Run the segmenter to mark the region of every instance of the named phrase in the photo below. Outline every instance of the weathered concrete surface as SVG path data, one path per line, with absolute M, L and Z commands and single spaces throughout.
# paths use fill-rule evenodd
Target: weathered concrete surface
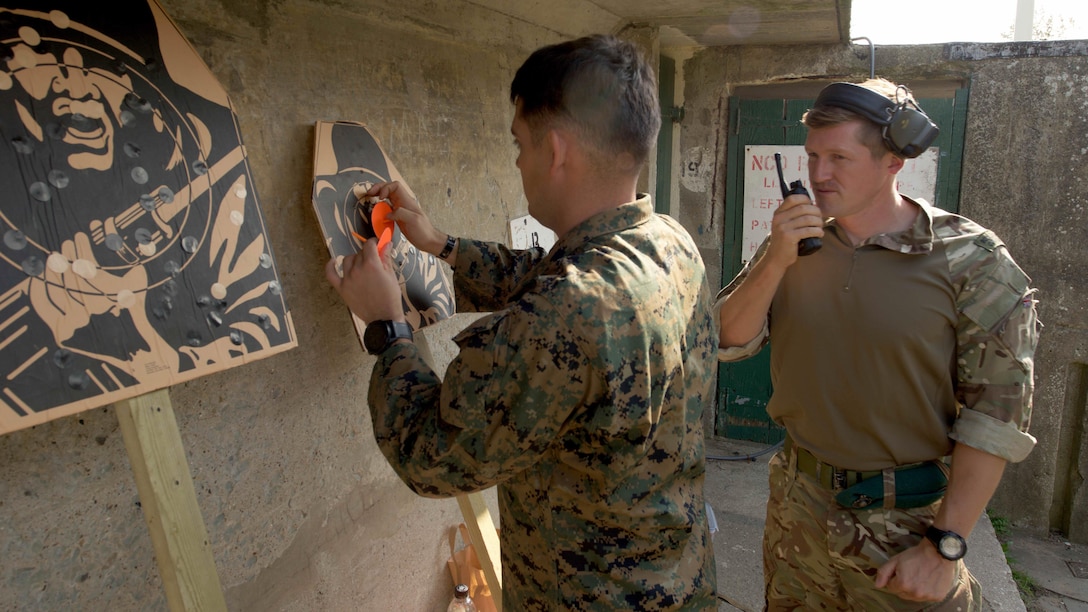
M 345 309 L 322 277 L 327 255 L 310 208 L 314 121 L 356 119 L 372 126 L 438 226 L 453 233 L 506 241 L 509 220 L 526 212 L 507 127 L 513 114 L 506 93 L 512 73 L 532 48 L 583 32 L 559 32 L 468 3 L 453 1 L 162 0 L 165 8 L 228 90 L 235 107 L 301 346 L 282 355 L 172 388 L 171 395 L 221 580 L 231 610 L 438 609 L 448 597 L 446 532 L 461 519 L 455 501 L 414 497 L 397 479 L 375 446 L 365 402 L 372 360 L 361 352 Z M 1076 464 L 1083 464 L 1086 322 L 1082 262 L 1086 260 L 1084 163 L 1084 56 L 946 59 L 944 47 L 878 48 L 878 72 L 896 80 L 959 78 L 973 82 L 962 210 L 998 231 L 1039 286 L 1046 330 L 1040 352 L 1035 432 L 1041 444 L 1026 463 L 1011 468 L 994 506 L 1038 530 L 1056 522 L 1088 525 Z M 0 609 L 157 610 L 166 605 L 116 417 L 108 407 L 0 437 Z M 861 79 L 869 67 L 866 53 L 825 47 L 675 50 L 686 110 L 673 167 L 681 220 L 699 242 L 713 279 L 720 277 L 728 94 L 737 86 L 833 77 Z M 453 356 L 452 336 L 472 319 L 460 315 L 421 334 L 440 370 Z M 635 35 L 645 49 L 657 45 L 641 27 Z
M 1039 444 L 1025 462 L 1011 467 L 994 505 L 1020 525 L 1045 532 L 1049 528 L 1060 529 L 1077 542 L 1088 543 L 1088 508 L 1082 487 L 1088 453 L 1085 444 L 1085 386 L 1083 380 L 1088 354 L 1088 266 L 1088 183 L 1084 171 L 1088 140 L 1088 51 L 1078 56 L 975 61 L 969 115 L 963 186 L 965 215 L 983 218 L 1008 243 L 1017 260 L 1039 288 L 1040 316 L 1045 325 L 1036 360 L 1037 385 L 1032 430 Z
M 1088 58 L 1084 40 L 1006 45 L 931 45 L 915 47 L 877 47 L 876 74 L 916 87 L 928 81 L 959 80 L 970 86 L 959 211 L 996 231 L 1039 289 L 1040 317 L 1045 324 L 1036 358 L 1036 388 L 1032 430 L 1039 444 L 1026 461 L 1010 467 L 990 507 L 996 513 L 1040 534 L 1058 528 L 1080 543 L 1088 540 L 1088 504 L 1083 481 L 1088 455 L 1085 438 L 1088 347 L 1088 290 L 1085 263 L 1088 259 L 1088 187 L 1084 167 L 1088 152 Z M 709 269 L 716 264 L 721 272 L 726 153 L 728 144 L 728 97 L 740 86 L 795 84 L 839 79 L 858 81 L 868 78 L 868 50 L 862 47 L 812 46 L 787 48 L 758 47 L 704 49 L 683 64 L 685 105 L 678 164 L 682 221 L 699 242 Z
M 512 74 L 532 49 L 561 38 L 556 32 L 464 2 L 354 0 L 350 2 L 162 0 L 165 9 L 227 89 L 236 108 L 255 183 L 299 340 L 299 347 L 281 355 L 171 388 L 171 395 L 222 585 L 231 610 L 433 610 L 445 605 L 450 593 L 447 529 L 462 520 L 455 501 L 417 498 L 398 480 L 374 444 L 366 401 L 372 359 L 362 352 L 345 308 L 323 277 L 327 256 L 310 203 L 315 120 L 358 120 L 371 126 L 438 226 L 456 234 L 507 241 L 509 220 L 527 212 L 508 129 L 513 113 L 507 91 Z M 0 437 L 0 610 L 165 610 L 165 600 L 122 438 L 112 409 L 104 408 Z M 440 369 L 455 352 L 450 338 L 472 319 L 463 314 L 422 333 Z

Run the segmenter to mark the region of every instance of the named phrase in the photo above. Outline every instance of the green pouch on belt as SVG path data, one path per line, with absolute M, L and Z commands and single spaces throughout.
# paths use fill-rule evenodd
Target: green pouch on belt
M 947 487 L 947 467 L 935 461 L 930 461 L 912 467 L 895 470 L 895 508 L 914 508 L 929 505 L 942 498 Z M 882 504 L 884 497 L 884 488 L 883 475 L 878 475 L 861 481 L 839 492 L 834 499 L 844 507 L 860 509 Z

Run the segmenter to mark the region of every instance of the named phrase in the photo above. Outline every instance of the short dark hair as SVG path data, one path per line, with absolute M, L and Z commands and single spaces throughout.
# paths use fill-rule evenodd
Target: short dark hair
M 661 122 L 655 73 L 635 45 L 612 36 L 594 35 L 537 49 L 519 68 L 510 86 L 510 99 L 513 104 L 521 103 L 521 113 L 536 138 L 540 128 L 559 122 L 578 131 L 586 143 L 606 155 L 630 154 L 638 167 L 645 162 L 656 138 Z

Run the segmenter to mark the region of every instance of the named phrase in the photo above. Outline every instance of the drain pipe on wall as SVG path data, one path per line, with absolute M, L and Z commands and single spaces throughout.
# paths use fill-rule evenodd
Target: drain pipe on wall
M 875 78 L 875 47 L 872 41 L 867 37 L 858 37 L 850 39 L 852 43 L 858 41 L 866 41 L 869 46 L 870 70 L 870 79 Z

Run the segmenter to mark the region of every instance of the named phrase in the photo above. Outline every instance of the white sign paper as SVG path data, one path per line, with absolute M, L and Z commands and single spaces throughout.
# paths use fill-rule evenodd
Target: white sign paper
M 556 240 L 555 233 L 541 224 L 536 219 L 529 215 L 516 218 L 510 222 L 512 249 L 526 249 L 539 246 L 548 251 L 554 244 Z
M 745 147 L 743 199 L 743 229 L 741 259 L 742 264 L 749 261 L 770 231 L 773 214 L 783 199 L 777 173 L 774 155 L 777 151 L 782 154 L 783 176 L 787 185 L 800 179 L 807 190 L 811 191 L 808 178 L 807 155 L 802 145 L 750 145 Z M 908 160 L 898 176 L 898 187 L 901 192 L 913 198 L 923 198 L 932 204 L 936 190 L 938 148 L 932 147 L 917 158 Z

